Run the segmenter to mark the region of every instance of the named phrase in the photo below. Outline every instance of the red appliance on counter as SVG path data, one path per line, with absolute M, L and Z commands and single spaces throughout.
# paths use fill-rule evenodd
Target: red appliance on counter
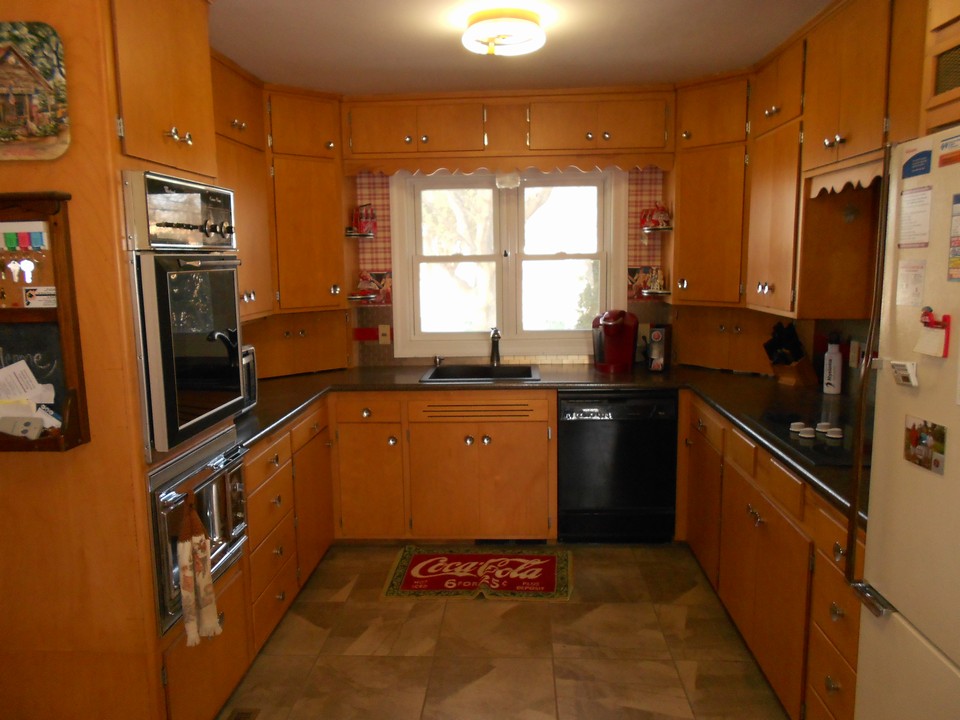
M 610 373 L 630 372 L 633 367 L 637 341 L 638 323 L 637 317 L 631 313 L 621 310 L 609 310 L 595 317 L 592 323 L 594 346 L 594 364 L 598 371 Z

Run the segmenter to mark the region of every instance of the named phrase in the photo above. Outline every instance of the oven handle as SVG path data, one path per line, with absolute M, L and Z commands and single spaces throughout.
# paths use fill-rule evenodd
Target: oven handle
M 178 265 L 182 268 L 235 268 L 240 266 L 241 262 L 238 257 L 229 259 L 208 259 L 196 260 L 198 259 L 186 260 L 182 259 L 178 260 Z

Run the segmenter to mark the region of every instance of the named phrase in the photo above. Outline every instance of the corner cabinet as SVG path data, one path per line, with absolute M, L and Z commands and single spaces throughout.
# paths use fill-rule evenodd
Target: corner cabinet
M 756 137 L 798 117 L 803 110 L 803 86 L 805 46 L 802 40 L 793 43 L 765 64 L 752 76 L 750 84 L 750 103 L 749 112 L 750 134 Z
M 209 2 L 205 0 L 169 0 L 145 3 L 138 0 L 112 0 L 120 112 L 118 126 L 124 154 L 178 169 L 215 178 L 217 170 L 208 23 Z

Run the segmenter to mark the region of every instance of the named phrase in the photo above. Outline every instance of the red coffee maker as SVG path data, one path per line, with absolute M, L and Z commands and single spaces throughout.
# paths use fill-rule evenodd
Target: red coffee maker
M 638 321 L 637 317 L 631 313 L 621 310 L 609 310 L 595 317 L 592 323 L 594 346 L 594 364 L 598 371 L 609 373 L 630 372 L 633 367 L 637 341 Z

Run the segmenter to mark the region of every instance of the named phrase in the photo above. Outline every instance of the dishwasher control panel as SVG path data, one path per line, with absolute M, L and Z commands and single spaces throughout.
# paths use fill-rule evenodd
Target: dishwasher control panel
M 574 409 L 566 409 L 562 411 L 561 420 L 568 421 L 593 420 L 613 420 L 613 412 L 609 409 L 598 407 L 578 407 Z

